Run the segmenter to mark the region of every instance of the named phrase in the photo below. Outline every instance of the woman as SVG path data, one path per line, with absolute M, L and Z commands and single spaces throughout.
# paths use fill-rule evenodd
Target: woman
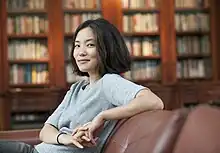
M 119 74 L 128 71 L 131 63 L 129 53 L 123 38 L 118 30 L 114 26 L 104 19 L 87 20 L 79 26 L 76 31 L 73 40 L 72 56 L 71 56 L 74 72 L 81 76 L 88 76 L 90 81 L 79 81 L 71 86 L 63 101 L 45 123 L 45 124 L 40 133 L 41 144 L 37 145 L 31 150 L 29 145 L 16 142 L 8 142 L 6 146 L 23 146 L 19 148 L 27 148 L 33 152 L 44 153 L 99 153 L 105 142 L 119 119 L 127 118 L 144 111 L 160 109 L 163 109 L 163 103 L 159 97 L 158 97 L 147 88 L 136 84 L 123 78 Z M 6 150 L 10 147 L 1 147 Z M 25 151 L 21 149 L 20 153 L 24 153 Z

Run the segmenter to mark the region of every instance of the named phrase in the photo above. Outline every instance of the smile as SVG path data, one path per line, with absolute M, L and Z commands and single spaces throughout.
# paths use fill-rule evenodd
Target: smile
M 78 63 L 83 64 L 89 62 L 91 60 L 78 60 Z

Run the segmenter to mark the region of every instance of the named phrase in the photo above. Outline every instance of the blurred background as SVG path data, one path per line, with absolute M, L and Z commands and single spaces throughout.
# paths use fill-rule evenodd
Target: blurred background
M 103 17 L 115 25 L 124 37 L 132 59 L 132 64 L 131 71 L 121 75 L 130 80 L 148 87 L 163 99 L 165 104 L 165 108 L 170 110 L 181 107 L 190 107 L 201 103 L 218 104 L 220 97 L 220 69 L 219 65 L 220 51 L 220 1 L 216 0 L 0 0 L 0 21 L 1 25 L 0 32 L 0 130 L 29 129 L 40 128 L 48 117 L 59 104 L 71 84 L 82 78 L 73 74 L 70 59 L 70 53 L 72 45 L 72 39 L 74 31 L 78 25 L 86 20 Z

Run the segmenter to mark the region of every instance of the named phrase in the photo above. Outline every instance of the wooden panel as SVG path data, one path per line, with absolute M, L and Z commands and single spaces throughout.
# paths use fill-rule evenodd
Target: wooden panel
M 57 87 L 60 88 L 64 88 L 66 84 L 65 81 L 65 75 L 64 56 L 64 15 L 62 11 L 62 0 L 48 0 L 48 9 L 49 29 L 48 46 L 49 52 L 50 50 L 51 60 L 50 67 L 51 73 L 50 73 L 52 81 L 52 85 Z
M 175 86 L 149 86 L 149 88 L 163 100 L 165 107 L 165 109 L 171 110 L 177 108 L 181 107 L 178 105 L 180 105 L 178 101 L 178 93 L 176 91 Z
M 11 109 L 9 101 L 7 101 L 6 97 L 3 95 L 1 95 L 0 98 L 0 131 L 2 130 L 6 130 L 10 128 L 10 115 Z
M 30 112 L 47 111 L 51 111 L 53 110 L 59 105 L 62 100 L 61 100 L 63 97 L 65 93 L 66 92 L 58 91 L 54 92 L 52 91 L 46 90 L 44 91 L 30 91 L 12 92 L 10 98 L 10 99 L 12 106 L 12 111 L 15 112 Z
M 102 0 L 101 5 L 102 3 L 102 9 L 101 7 L 102 11 L 103 17 L 116 26 L 117 26 L 117 27 L 121 32 L 122 30 L 122 10 L 121 1 L 119 0 Z
M 197 103 L 198 101 L 198 87 L 196 85 L 192 84 L 185 85 L 181 84 L 179 84 L 177 85 L 177 89 L 179 96 L 179 100 L 180 106 L 183 106 L 184 104 Z
M 9 80 L 9 72 L 7 60 L 7 28 L 7 19 L 6 4 L 6 0 L 3 0 L 0 2 L 1 6 L 0 11 L 1 11 L 0 15 L 0 20 L 2 24 L 1 25 L 1 37 L 0 35 L 1 41 L 1 45 L 0 60 L 1 67 L 0 65 L 1 70 L 1 74 L 0 78 L 1 82 L 0 88 L 0 92 L 3 93 L 7 92 L 8 88 Z
M 174 0 L 161 0 L 160 3 L 160 21 L 159 19 L 160 25 L 160 35 L 161 41 L 160 39 L 161 47 L 161 51 L 162 63 L 161 61 L 162 69 L 162 79 L 164 84 L 172 84 L 176 82 L 176 45 L 175 43 L 176 39 L 175 32 L 174 13 Z
M 213 73 L 214 79 L 215 81 L 220 80 L 220 66 L 219 68 L 220 60 L 219 61 L 220 54 L 220 31 L 219 27 L 220 23 L 220 17 L 219 19 L 220 11 L 219 7 L 220 5 L 220 1 L 218 0 L 210 0 L 211 10 L 211 28 L 210 26 L 211 32 L 211 45 L 212 55 Z
M 200 103 L 211 103 L 213 101 L 219 101 L 220 99 L 220 83 L 210 83 L 208 84 L 199 84 L 198 87 L 199 85 L 198 89 L 199 87 L 198 99 Z

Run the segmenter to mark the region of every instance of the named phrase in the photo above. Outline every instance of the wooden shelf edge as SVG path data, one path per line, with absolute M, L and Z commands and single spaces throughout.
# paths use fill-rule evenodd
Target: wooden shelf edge
M 11 14 L 46 14 L 47 12 L 47 10 L 45 9 L 14 9 L 13 10 L 9 10 L 6 12 L 10 15 Z
M 158 32 L 123 32 L 122 35 L 124 35 L 125 37 L 132 36 L 130 37 L 135 36 L 158 36 L 161 34 Z
M 48 63 L 49 61 L 49 59 L 22 59 L 20 60 L 9 60 L 9 63 L 12 64 L 25 64 L 29 63 L 31 64 L 34 63 L 32 64 L 37 63 Z
M 23 39 L 28 38 L 46 38 L 49 36 L 46 34 L 10 34 L 9 33 L 8 38 L 11 39 L 15 38 L 20 39 L 25 38 Z
M 66 13 L 78 13 L 76 14 L 83 13 L 101 13 L 101 9 L 95 8 L 63 8 L 63 12 Z

